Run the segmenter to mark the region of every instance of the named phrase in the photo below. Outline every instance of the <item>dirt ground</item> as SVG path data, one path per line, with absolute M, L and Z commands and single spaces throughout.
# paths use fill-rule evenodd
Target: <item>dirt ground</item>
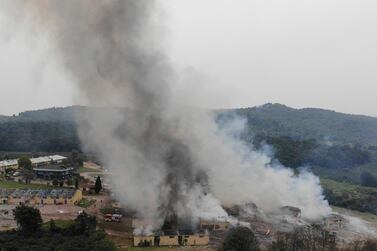
M 17 227 L 12 211 L 16 206 L 12 205 L 1 205 L 0 208 L 0 231 L 4 231 L 13 229 Z
M 69 205 L 45 205 L 39 207 L 43 221 L 46 222 L 52 220 L 74 220 L 79 214 L 79 213 L 83 211 L 83 208 L 77 206 Z
M 85 162 L 83 164 L 84 169 L 85 168 L 89 168 L 94 169 L 100 171 L 102 171 L 102 167 L 93 162 L 89 161 Z

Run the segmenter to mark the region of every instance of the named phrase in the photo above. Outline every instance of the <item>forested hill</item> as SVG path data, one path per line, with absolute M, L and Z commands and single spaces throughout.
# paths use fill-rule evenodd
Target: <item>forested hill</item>
M 261 135 L 273 137 L 278 136 L 286 136 L 301 140 L 304 139 L 314 139 L 318 141 L 327 141 L 335 143 L 358 143 L 364 145 L 377 145 L 377 118 L 359 115 L 350 115 L 327 110 L 311 108 L 299 109 L 295 109 L 279 104 L 267 104 L 258 107 L 221 111 L 221 114 L 228 114 L 235 111 L 239 115 L 247 118 L 248 130 L 255 135 Z
M 17 116 L 0 116 L 0 151 L 19 152 L 66 152 L 81 148 L 79 139 L 77 135 L 76 126 L 74 119 L 75 113 L 87 109 L 83 107 L 68 107 L 66 108 L 51 108 L 42 110 L 22 112 Z
M 296 140 L 313 139 L 319 142 L 328 141 L 341 144 L 348 143 L 359 143 L 362 145 L 372 145 L 377 146 L 377 118 L 357 115 L 351 115 L 339 113 L 333 111 L 309 108 L 305 109 L 295 109 L 279 104 L 265 104 L 265 105 L 251 108 L 233 109 L 218 111 L 220 119 L 235 113 L 246 118 L 248 134 L 266 137 L 290 137 Z M 16 116 L 0 116 L 0 151 L 69 151 L 80 148 L 80 143 L 78 139 L 76 130 L 75 117 L 86 112 L 106 112 L 106 109 L 92 108 L 77 106 L 62 108 L 52 108 L 41 110 L 23 112 Z

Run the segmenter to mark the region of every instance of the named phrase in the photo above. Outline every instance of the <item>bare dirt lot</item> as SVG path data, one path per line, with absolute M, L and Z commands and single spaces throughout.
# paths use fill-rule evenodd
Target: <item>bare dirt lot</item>
M 83 208 L 77 206 L 67 205 L 45 205 L 40 207 L 39 207 L 41 214 L 42 218 L 44 222 L 52 220 L 74 220 L 79 214 L 79 213 L 83 211 Z
M 16 228 L 16 224 L 12 211 L 15 207 L 16 206 L 10 205 L 1 205 L 0 208 L 0 231 L 4 231 Z

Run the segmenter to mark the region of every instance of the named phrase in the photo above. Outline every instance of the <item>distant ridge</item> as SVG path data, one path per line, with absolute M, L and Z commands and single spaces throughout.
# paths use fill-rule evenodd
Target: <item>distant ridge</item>
M 250 135 L 273 136 L 286 136 L 296 139 L 314 139 L 320 142 L 346 143 L 377 146 L 377 118 L 368 116 L 346 114 L 324 109 L 312 108 L 295 109 L 281 104 L 275 104 L 269 103 L 259 106 L 246 108 L 215 110 L 219 118 L 225 118 L 231 114 L 236 114 L 242 117 L 246 118 L 247 124 L 246 130 Z M 96 112 L 100 113 L 119 108 L 94 108 L 82 106 L 72 106 L 68 107 L 56 107 L 32 111 L 25 111 L 16 116 L 0 116 L 0 140 L 9 141 L 9 135 L 13 133 L 21 133 L 16 139 L 21 142 L 24 137 L 33 139 L 33 135 L 44 135 L 42 130 L 40 133 L 36 124 L 43 122 L 44 130 L 49 130 L 51 135 L 55 128 L 60 128 L 60 132 L 67 130 L 72 130 L 65 133 L 65 139 L 72 145 L 78 145 L 76 141 L 77 137 L 75 127 L 75 116 L 81 116 L 88 112 Z M 55 140 L 59 140 L 59 135 L 54 135 Z M 74 137 L 72 141 L 67 135 Z M 10 148 L 14 142 L 9 142 Z M 28 131 L 31 131 L 32 135 L 28 135 Z M 13 149 L 0 149 L 1 150 L 11 150 Z M 34 128 L 28 130 L 24 128 Z
M 370 145 L 377 145 L 377 118 L 371 116 L 346 114 L 324 109 L 312 108 L 295 109 L 281 104 L 273 104 L 269 103 L 264 105 L 256 107 L 235 109 L 228 110 L 224 113 L 234 112 L 240 116 L 247 118 L 248 129 L 251 133 L 262 134 L 267 134 L 271 136 L 288 136 L 299 139 L 307 139 L 311 138 L 319 140 L 326 140 L 343 143 L 356 143 Z

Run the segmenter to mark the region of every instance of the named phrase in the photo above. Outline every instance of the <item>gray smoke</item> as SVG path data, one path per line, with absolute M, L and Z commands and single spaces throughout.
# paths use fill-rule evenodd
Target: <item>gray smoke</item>
M 330 211 L 327 202 L 323 198 L 318 178 L 306 172 L 296 177 L 293 172 L 283 167 L 270 166 L 270 158 L 262 152 L 251 151 L 235 137 L 243 128 L 243 121 L 237 118 L 221 130 L 216 125 L 211 113 L 176 105 L 172 96 L 175 76 L 163 48 L 163 28 L 160 24 L 160 11 L 154 0 L 114 0 L 110 1 L 90 0 L 72 1 L 50 0 L 30 1 L 10 1 L 2 6 L 15 19 L 23 17 L 48 35 L 58 58 L 79 89 L 78 97 L 92 106 L 121 107 L 117 109 L 103 108 L 102 112 L 89 113 L 79 119 L 81 139 L 87 148 L 96 151 L 111 172 L 114 191 L 123 204 L 136 210 L 142 218 L 149 220 L 153 227 L 160 227 L 166 219 L 179 219 L 180 223 L 194 224 L 201 218 L 212 218 L 227 217 L 221 205 L 245 204 L 252 201 L 266 211 L 275 211 L 286 204 L 302 208 L 304 217 L 313 218 L 322 216 Z

